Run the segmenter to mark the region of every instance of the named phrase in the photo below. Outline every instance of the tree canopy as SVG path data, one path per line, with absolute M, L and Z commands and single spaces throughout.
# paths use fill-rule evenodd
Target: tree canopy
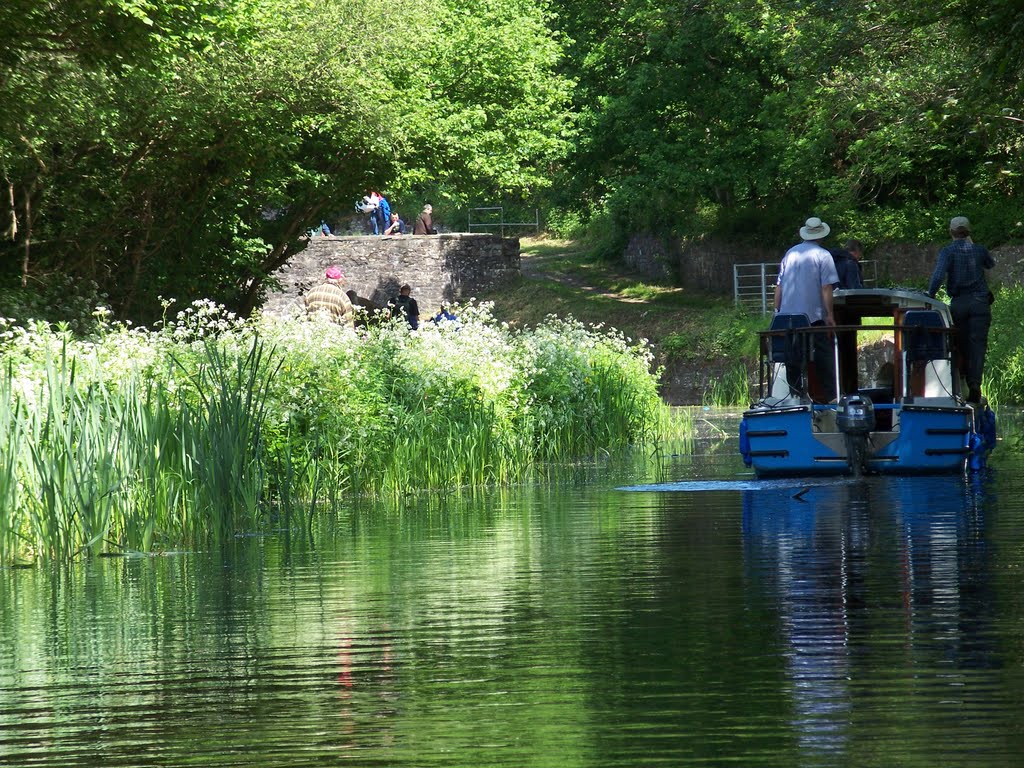
M 924 241 L 941 237 L 951 212 L 972 210 L 994 240 L 1024 236 L 1014 198 L 1021 184 L 1021 113 L 1024 7 L 1016 0 L 992 3 L 956 0 L 942 2 L 848 3 L 831 0 L 624 0 L 562 0 L 558 16 L 562 29 L 574 39 L 567 56 L 567 74 L 580 80 L 575 102 L 581 137 L 569 159 L 566 187 L 593 214 L 610 216 L 620 236 L 641 227 L 669 237 L 699 237 L 711 234 L 770 243 L 792 236 L 803 215 L 822 214 L 867 238 Z
M 267 276 L 301 246 L 301 235 L 328 211 L 351 210 L 352 202 L 372 187 L 400 195 L 423 190 L 439 196 L 526 195 L 550 183 L 546 165 L 562 156 L 569 88 L 555 70 L 561 53 L 541 4 L 519 0 L 483 0 L 471 12 L 454 0 L 405 0 L 385 6 L 366 0 L 183 0 L 172 3 L 125 0 L 32 2 L 19 0 L 0 9 L 0 102 L 12 106 L 0 116 L 0 174 L 5 239 L 0 251 L 8 286 L 20 280 L 23 302 L 55 286 L 63 292 L 67 278 L 92 281 L 124 317 L 158 317 L 161 296 L 214 298 L 246 312 L 257 304 Z
M 9 0 L 0 6 L 0 306 L 7 314 L 61 316 L 55 310 L 72 295 L 104 296 L 121 317 L 146 320 L 159 316 L 162 297 L 214 298 L 246 313 L 258 304 L 270 274 L 301 246 L 304 231 L 374 188 L 405 201 L 463 205 L 476 201 L 544 199 L 555 227 L 577 222 L 606 233 L 611 246 L 640 231 L 674 239 L 713 236 L 775 244 L 792 236 L 801 219 L 814 213 L 867 240 L 929 241 L 942 236 L 949 215 L 968 212 L 990 245 L 1024 236 L 1019 210 L 1024 134 L 1024 8 L 1019 0 L 850 3 L 837 0 L 401 0 L 387 5 L 362 0 Z

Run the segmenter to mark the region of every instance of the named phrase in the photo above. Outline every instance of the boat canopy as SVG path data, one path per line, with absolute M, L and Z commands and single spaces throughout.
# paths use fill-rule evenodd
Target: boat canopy
M 923 292 L 906 289 L 889 289 L 868 288 L 864 289 L 844 289 L 836 290 L 833 295 L 834 310 L 837 314 L 836 320 L 837 324 L 852 324 L 866 317 L 890 316 L 899 310 L 929 309 L 939 312 L 943 319 L 944 326 L 949 328 L 952 324 L 948 306 L 940 300 L 931 298 Z

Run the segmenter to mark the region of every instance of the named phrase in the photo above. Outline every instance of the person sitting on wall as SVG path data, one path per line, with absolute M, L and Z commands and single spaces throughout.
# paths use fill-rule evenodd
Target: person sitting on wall
M 393 318 L 403 317 L 406 321 L 412 330 L 418 329 L 419 319 L 418 305 L 415 299 L 411 295 L 411 288 L 409 284 L 403 284 L 400 288 L 400 294 L 393 305 L 392 314 Z
M 390 215 L 390 223 L 383 233 L 385 235 L 402 235 L 406 234 L 404 221 L 402 220 L 397 212 L 392 212 Z
M 432 205 L 426 204 L 421 213 L 417 218 L 414 224 L 413 235 L 424 235 L 437 234 L 437 230 L 434 227 L 432 220 Z
M 325 313 L 335 322 L 350 326 L 354 325 L 354 315 L 352 303 L 342 286 L 344 282 L 344 274 L 338 266 L 330 266 L 325 273 L 325 282 L 315 287 L 304 296 L 304 302 L 308 314 Z

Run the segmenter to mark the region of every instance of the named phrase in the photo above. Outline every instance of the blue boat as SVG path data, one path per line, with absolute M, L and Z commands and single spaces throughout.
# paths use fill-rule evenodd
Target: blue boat
M 982 469 L 996 441 L 995 416 L 986 403 L 967 403 L 957 365 L 956 338 L 947 304 L 910 289 L 840 289 L 833 294 L 835 327 L 810 326 L 806 315 L 775 314 L 769 330 L 760 332 L 759 398 L 744 412 L 740 428 L 740 451 L 746 464 L 760 477 L 820 475 L 903 474 L 949 474 Z M 883 340 L 881 359 L 869 360 L 858 340 L 866 332 Z M 827 334 L 830 358 L 821 360 L 821 346 L 814 343 L 816 334 Z M 837 399 L 825 403 L 824 377 L 832 377 Z

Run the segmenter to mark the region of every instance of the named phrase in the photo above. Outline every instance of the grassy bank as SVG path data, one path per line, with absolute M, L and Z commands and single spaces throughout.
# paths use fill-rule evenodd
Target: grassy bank
M 261 318 L 243 323 L 209 302 L 195 304 L 155 331 L 104 322 L 88 340 L 41 323 L 29 328 L 0 324 L 0 563 L 159 550 L 218 540 L 253 530 L 303 531 L 315 510 L 335 509 L 353 494 L 394 497 L 419 490 L 437 491 L 518 481 L 549 462 L 659 439 L 665 430 L 677 427 L 658 397 L 648 349 L 614 332 L 554 318 L 520 331 L 494 320 L 487 305 L 459 307 L 460 323 L 428 324 L 414 334 L 403 324 L 388 322 L 358 331 L 318 318 Z
M 672 285 L 671 281 L 653 282 L 593 256 L 582 243 L 543 238 L 522 239 L 523 277 L 518 286 L 486 297 L 493 301 L 496 316 L 519 328 L 542 322 L 547 313 L 576 317 L 590 323 L 605 323 L 622 331 L 628 337 L 649 340 L 656 365 L 663 368 L 661 391 L 666 400 L 679 404 L 746 405 L 752 393 L 758 355 L 755 332 L 764 328 L 767 320 L 761 314 L 735 309 L 730 297 L 714 296 Z M 983 389 L 992 404 L 1024 403 L 1024 314 L 1024 286 L 997 286 Z
M 746 402 L 749 396 L 749 371 L 756 366 L 757 346 L 753 331 L 763 327 L 763 317 L 735 308 L 730 297 L 716 296 L 672 285 L 670 281 L 648 281 L 616 265 L 592 256 L 584 244 L 547 238 L 526 238 L 522 239 L 523 277 L 517 286 L 485 295 L 493 303 L 495 316 L 515 327 L 526 328 L 542 322 L 549 315 L 572 316 L 586 323 L 603 324 L 620 330 L 627 338 L 648 340 L 658 366 L 664 368 L 661 391 L 667 400 L 678 404 L 732 405 Z

